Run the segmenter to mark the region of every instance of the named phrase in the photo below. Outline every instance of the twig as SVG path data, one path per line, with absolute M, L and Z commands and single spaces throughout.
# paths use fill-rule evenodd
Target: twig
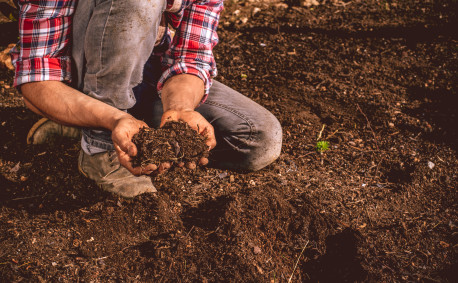
M 322 136 L 322 134 L 324 130 L 326 125 L 324 124 L 323 124 L 322 128 L 319 133 L 317 137 L 317 142 Z
M 125 247 L 122 249 L 106 256 L 101 257 L 97 258 L 91 258 L 96 261 L 97 261 L 105 259 L 110 257 L 116 254 L 123 252 L 128 249 L 134 247 L 139 246 L 137 245 L 131 245 L 126 247 Z
M 31 263 L 33 263 L 33 261 L 29 262 L 23 264 L 17 267 L 19 268 L 23 266 L 27 265 Z
M 301 257 L 309 242 L 310 241 L 307 241 L 303 248 L 302 249 L 302 250 L 295 264 L 294 268 L 288 281 L 288 283 L 290 283 L 294 274 L 295 271 L 297 267 L 299 261 Z
M 315 153 L 316 152 L 311 152 L 307 153 L 303 155 L 301 155 L 296 158 L 299 158 L 297 159 L 302 158 Z
M 330 135 L 328 136 L 325 138 L 328 140 L 332 137 L 337 133 L 338 133 L 339 129 L 335 131 Z
M 364 112 L 362 110 L 358 103 L 356 105 L 358 109 L 365 118 L 367 122 L 367 125 L 371 131 L 373 136 L 374 136 L 374 139 L 376 144 L 377 150 L 379 150 L 378 141 L 378 139 L 372 127 L 371 126 L 370 122 L 368 118 Z
M 25 200 L 28 199 L 37 198 L 43 196 L 41 195 L 36 195 L 38 196 L 33 196 L 18 198 L 11 199 L 11 201 Z
M 192 227 L 188 232 L 186 235 L 186 239 L 192 231 L 195 227 L 196 226 L 192 226 Z

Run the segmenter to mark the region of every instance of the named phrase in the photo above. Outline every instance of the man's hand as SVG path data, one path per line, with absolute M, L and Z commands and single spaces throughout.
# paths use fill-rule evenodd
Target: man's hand
M 179 111 L 173 110 L 169 110 L 164 113 L 161 120 L 161 128 L 167 121 L 182 121 L 187 123 L 191 128 L 195 130 L 206 138 L 206 142 L 209 150 L 213 149 L 216 145 L 216 140 L 213 126 L 199 113 L 195 111 L 191 110 L 183 110 Z M 189 169 L 193 169 L 197 166 L 194 162 L 190 162 L 186 164 L 180 163 L 177 165 L 181 167 L 185 166 Z M 208 164 L 208 158 L 201 158 L 198 164 L 204 166 Z M 158 173 L 161 173 L 165 171 L 170 168 L 170 164 L 165 164 L 165 168 L 161 168 L 161 165 Z
M 216 141 L 213 126 L 199 113 L 194 110 L 200 103 L 204 95 L 204 83 L 199 77 L 188 74 L 179 74 L 167 80 L 162 91 L 162 99 L 164 111 L 161 122 L 161 126 L 165 124 L 168 121 L 182 121 L 187 123 L 200 134 L 206 137 L 206 143 L 209 147 L 209 151 L 216 146 Z M 171 167 L 169 163 L 159 165 L 158 173 L 162 173 Z M 196 165 L 193 161 L 187 164 L 179 163 L 178 166 L 185 166 L 190 169 L 194 169 Z M 204 165 L 208 164 L 208 159 L 202 158 L 199 162 L 200 165 Z
M 131 162 L 132 158 L 137 155 L 137 149 L 135 145 L 132 141 L 133 136 L 138 133 L 140 129 L 144 127 L 148 127 L 146 123 L 142 121 L 138 120 L 127 114 L 115 122 L 112 132 L 112 138 L 120 163 L 130 171 L 134 175 L 150 174 L 159 168 L 154 164 L 150 164 L 146 166 L 137 167 L 133 167 Z

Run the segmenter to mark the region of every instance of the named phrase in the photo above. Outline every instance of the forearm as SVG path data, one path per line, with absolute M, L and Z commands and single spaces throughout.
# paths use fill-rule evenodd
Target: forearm
M 162 98 L 163 108 L 164 112 L 171 110 L 182 111 L 192 111 L 198 106 L 204 95 L 204 84 L 202 80 L 198 77 L 193 75 L 185 74 L 181 74 L 170 78 L 171 79 L 167 80 L 162 91 Z
M 31 110 L 50 119 L 62 124 L 75 126 L 101 128 L 112 130 L 119 119 L 130 115 L 111 106 L 90 97 L 58 81 L 46 81 L 40 82 L 27 83 L 21 86 L 21 90 L 26 104 Z

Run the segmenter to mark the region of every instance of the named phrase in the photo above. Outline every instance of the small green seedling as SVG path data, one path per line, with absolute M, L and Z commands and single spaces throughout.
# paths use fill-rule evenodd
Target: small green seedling
M 15 16 L 14 17 L 13 13 L 10 13 L 8 17 L 12 22 L 17 22 L 17 20 Z
M 320 153 L 322 153 L 328 150 L 329 148 L 329 142 L 327 141 L 318 141 L 316 144 L 316 150 Z

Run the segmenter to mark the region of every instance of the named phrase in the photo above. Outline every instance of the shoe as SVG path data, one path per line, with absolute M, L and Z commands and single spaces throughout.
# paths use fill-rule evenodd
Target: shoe
M 79 171 L 88 178 L 94 181 L 104 190 L 121 196 L 125 198 L 132 198 L 140 194 L 157 191 L 152 182 L 150 177 L 144 175 L 140 176 L 136 176 L 121 165 L 115 151 L 110 151 L 92 155 L 86 154 L 82 149 L 79 154 L 78 165 Z
M 66 126 L 57 123 L 46 118 L 42 118 L 32 126 L 28 133 L 27 138 L 27 144 L 43 144 L 48 142 L 55 136 L 62 136 L 76 139 L 81 138 L 81 130 L 78 128 Z

